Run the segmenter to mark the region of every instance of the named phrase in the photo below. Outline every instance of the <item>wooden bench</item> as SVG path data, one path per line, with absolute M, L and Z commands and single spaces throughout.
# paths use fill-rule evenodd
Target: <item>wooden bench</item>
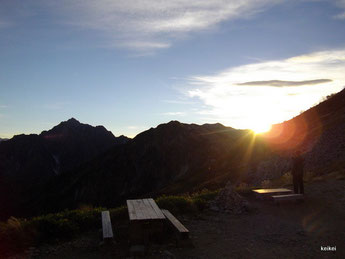
M 113 233 L 111 221 L 109 211 L 103 211 L 101 212 L 102 218 L 102 223 L 103 235 L 103 239 L 104 241 L 108 241 L 113 239 Z
M 176 231 L 177 235 L 180 240 L 185 240 L 189 238 L 189 230 L 178 220 L 167 210 L 162 209 L 163 214 L 165 215 L 168 220 L 172 225 Z
M 278 188 L 274 189 L 258 189 L 252 190 L 255 194 L 257 198 L 262 199 L 271 199 L 273 195 L 283 195 L 292 194 L 292 190 L 284 188 Z
M 284 195 L 273 195 L 272 197 L 275 203 L 290 201 L 300 201 L 304 200 L 304 195 L 302 194 L 286 194 Z

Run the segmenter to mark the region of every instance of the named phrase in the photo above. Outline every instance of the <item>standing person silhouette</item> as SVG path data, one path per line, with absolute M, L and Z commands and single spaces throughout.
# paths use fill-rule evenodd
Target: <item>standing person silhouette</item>
M 303 176 L 304 170 L 304 160 L 302 156 L 301 155 L 301 151 L 300 153 L 299 151 L 295 153 L 293 160 L 292 174 L 293 178 L 294 192 L 304 194 Z

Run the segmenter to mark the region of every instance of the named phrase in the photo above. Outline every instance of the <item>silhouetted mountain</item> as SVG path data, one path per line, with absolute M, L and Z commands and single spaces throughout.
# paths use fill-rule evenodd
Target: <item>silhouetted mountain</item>
M 6 138 L 0 138 L 0 142 L 3 141 L 9 140 Z
M 34 134 L 28 135 L 18 135 L 9 140 L 0 143 L 0 210 L 2 215 L 17 214 L 23 210 L 22 206 L 33 198 L 33 193 L 38 190 L 52 178 L 55 177 L 63 171 L 68 171 L 104 152 L 115 145 L 125 143 L 128 139 L 122 136 L 117 138 L 102 126 L 93 127 L 86 124 L 82 124 L 73 118 L 67 121 L 63 122 L 48 131 L 44 131 L 39 135 Z
M 271 131 L 261 136 L 255 136 L 251 131 L 235 129 L 218 124 L 206 124 L 202 125 L 188 124 L 173 121 L 145 131 L 130 140 L 119 138 L 120 145 L 110 145 L 105 148 L 107 142 L 116 143 L 114 137 L 102 127 L 81 126 L 75 119 L 62 123 L 51 130 L 40 135 L 18 136 L 0 144 L 0 169 L 12 170 L 14 175 L 22 176 L 23 184 L 32 187 L 35 181 L 42 182 L 40 191 L 29 195 L 27 200 L 17 205 L 25 212 L 29 203 L 33 213 L 41 213 L 76 207 L 82 204 L 89 204 L 95 206 L 115 206 L 129 198 L 149 195 L 191 192 L 204 188 L 217 188 L 222 186 L 228 181 L 247 181 L 255 184 L 265 179 L 275 178 L 291 169 L 291 155 L 297 150 L 303 151 L 306 158 L 306 169 L 318 173 L 325 173 L 331 170 L 343 170 L 345 163 L 345 138 L 343 131 L 345 124 L 345 89 L 316 106 L 288 121 L 273 126 Z M 14 182 L 6 182 L 1 178 L 5 190 L 0 196 L 3 202 L 5 193 L 9 194 L 10 199 L 17 199 L 10 191 Z M 15 203 L 7 203 L 2 207 L 9 208 Z M 43 174 L 55 177 L 42 177 L 42 172 L 48 172 Z
M 161 124 L 156 128 L 152 128 L 138 135 L 125 145 L 113 148 L 104 155 L 84 165 L 71 174 L 62 175 L 48 188 L 50 195 L 47 206 L 54 200 L 60 200 L 59 208 L 74 207 L 83 204 L 91 204 L 97 206 L 114 206 L 126 198 L 146 194 L 187 192 L 202 188 L 207 182 L 209 188 L 212 183 L 217 188 L 227 179 L 234 179 L 239 171 L 246 154 L 246 148 L 251 142 L 253 135 L 250 131 L 233 129 L 219 124 L 206 124 L 201 126 L 193 124 L 184 124 L 176 121 L 172 121 L 166 124 Z M 255 148 L 252 153 L 258 153 Z

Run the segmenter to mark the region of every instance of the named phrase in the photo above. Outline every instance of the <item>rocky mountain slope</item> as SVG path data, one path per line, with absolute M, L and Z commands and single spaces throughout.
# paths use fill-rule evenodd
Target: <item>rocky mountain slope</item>
M 104 152 L 115 145 L 125 143 L 128 139 L 124 136 L 117 138 L 102 126 L 93 127 L 87 124 L 83 124 L 72 118 L 68 121 L 62 122 L 49 131 L 44 131 L 39 135 L 34 134 L 28 135 L 21 135 L 15 136 L 11 139 L 0 143 L 0 210 L 2 218 L 7 215 L 20 213 L 24 210 L 22 206 L 27 206 L 32 198 L 34 193 L 38 192 L 48 181 L 61 173 L 61 172 L 70 170 Z
M 297 150 L 302 151 L 305 161 L 305 172 L 317 175 L 325 174 L 334 171 L 344 170 L 345 166 L 345 137 L 344 133 L 345 123 L 345 89 L 340 92 L 329 97 L 324 101 L 290 120 L 280 124 L 274 125 L 271 131 L 262 136 L 263 141 L 268 144 L 272 152 L 263 159 L 257 165 L 247 172 L 247 177 L 251 183 L 257 183 L 266 179 L 274 179 L 291 170 L 292 161 L 291 156 Z

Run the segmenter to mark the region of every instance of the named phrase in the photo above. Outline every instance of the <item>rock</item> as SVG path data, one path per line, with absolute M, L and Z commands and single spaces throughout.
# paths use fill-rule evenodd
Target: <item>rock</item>
M 210 203 L 210 209 L 214 211 L 235 214 L 240 214 L 246 212 L 248 212 L 250 208 L 249 203 L 241 196 L 235 191 L 234 191 L 230 182 L 228 182 L 225 187 L 218 195 L 214 201 Z
M 169 259 L 175 259 L 176 258 L 172 253 L 167 250 L 165 250 L 164 252 L 163 250 L 162 257 L 160 258 Z
M 220 210 L 219 207 L 213 204 L 211 205 L 210 206 L 210 210 L 217 212 L 221 211 Z

